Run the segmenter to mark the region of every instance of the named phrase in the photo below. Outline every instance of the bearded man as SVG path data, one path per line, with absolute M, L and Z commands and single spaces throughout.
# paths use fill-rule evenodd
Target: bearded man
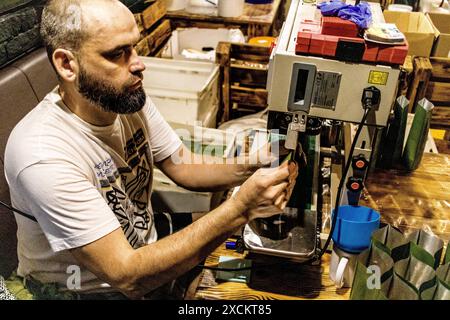
M 296 173 L 295 165 L 261 169 L 262 163 L 228 164 L 215 163 L 193 164 L 173 160 L 174 156 L 191 158 L 190 152 L 160 115 L 149 97 L 145 94 L 142 83 L 144 66 L 133 47 L 141 37 L 132 13 L 118 0 L 50 0 L 42 14 L 41 33 L 51 62 L 59 78 L 59 85 L 15 127 L 8 141 L 5 156 L 5 171 L 14 207 L 31 215 L 32 220 L 16 213 L 19 263 L 17 274 L 24 279 L 28 289 L 42 293 L 42 288 L 53 284 L 63 296 L 85 299 L 110 298 L 138 298 L 147 297 L 191 270 L 237 229 L 256 218 L 266 217 L 279 213 L 286 204 Z M 154 164 L 179 185 L 192 190 L 222 190 L 243 184 L 237 194 L 206 215 L 178 231 L 165 237 L 158 234 L 150 199 L 153 168 Z M 67 281 L 77 269 L 80 277 L 78 282 Z

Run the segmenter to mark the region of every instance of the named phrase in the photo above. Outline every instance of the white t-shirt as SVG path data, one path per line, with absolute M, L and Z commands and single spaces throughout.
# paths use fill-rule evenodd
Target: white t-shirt
M 161 161 L 170 156 L 180 147 L 182 142 L 161 116 L 149 97 L 142 111 L 129 115 L 119 115 L 111 126 L 100 127 L 89 124 L 78 117 L 65 106 L 56 88 L 14 128 L 8 141 L 5 154 L 5 173 L 10 188 L 12 204 L 18 209 L 33 215 L 40 224 L 16 214 L 18 229 L 18 274 L 22 276 L 30 275 L 41 282 L 57 282 L 65 289 L 69 279 L 77 270 L 77 262 L 67 250 L 91 243 L 121 227 L 130 244 L 135 248 L 156 241 L 157 237 L 150 200 L 152 181 L 153 163 Z M 80 265 L 81 275 L 81 291 L 112 291 L 110 287 Z M 70 284 L 75 283 L 71 277 Z

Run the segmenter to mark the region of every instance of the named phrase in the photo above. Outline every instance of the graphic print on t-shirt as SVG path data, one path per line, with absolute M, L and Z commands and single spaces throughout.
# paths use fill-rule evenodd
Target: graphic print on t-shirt
M 135 248 L 142 246 L 145 242 L 145 237 L 152 227 L 153 221 L 152 216 L 148 213 L 148 208 L 150 196 L 151 174 L 151 166 L 152 158 L 148 142 L 142 129 L 139 129 L 134 133 L 132 138 L 127 141 L 124 148 L 125 156 L 120 163 L 125 166 L 117 168 L 112 158 L 101 163 L 95 166 L 97 176 L 100 180 L 103 196 L 109 206 L 116 216 L 129 243 Z

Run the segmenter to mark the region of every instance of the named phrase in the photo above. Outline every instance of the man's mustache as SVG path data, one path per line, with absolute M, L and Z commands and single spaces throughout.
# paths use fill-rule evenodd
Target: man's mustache
M 126 87 L 131 87 L 139 81 L 142 81 L 144 77 L 142 72 L 138 72 L 138 73 L 133 74 L 132 78 L 127 82 Z

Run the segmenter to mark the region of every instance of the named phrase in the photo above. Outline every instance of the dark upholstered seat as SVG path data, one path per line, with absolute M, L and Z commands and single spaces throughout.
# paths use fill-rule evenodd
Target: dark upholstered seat
M 19 60 L 12 65 L 0 70 L 0 200 L 9 203 L 10 199 L 8 186 L 5 180 L 3 162 L 6 143 L 10 133 L 14 126 L 52 90 L 57 84 L 57 80 L 56 75 L 48 60 L 44 49 L 39 49 Z M 0 206 L 0 275 L 7 277 L 17 265 L 16 240 L 16 226 L 13 214 L 8 210 Z

